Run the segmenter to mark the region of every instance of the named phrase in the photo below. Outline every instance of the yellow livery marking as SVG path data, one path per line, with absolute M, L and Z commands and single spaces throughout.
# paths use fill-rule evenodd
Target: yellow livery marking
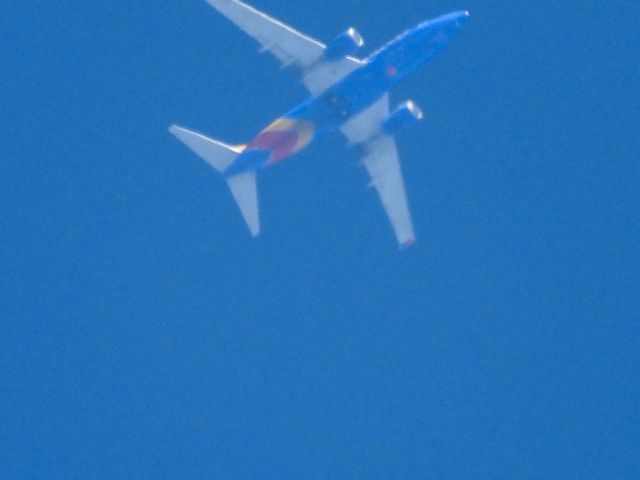
M 295 147 L 296 152 L 306 147 L 310 142 L 313 136 L 314 129 L 312 124 L 308 122 L 300 121 L 298 123 L 298 127 L 297 131 L 298 135 L 298 140 Z
M 296 122 L 292 120 L 284 118 L 279 118 L 262 131 L 265 132 L 280 131 L 293 129 Z
M 314 129 L 313 124 L 310 122 L 302 120 L 296 120 L 285 118 L 279 118 L 263 130 L 263 133 L 268 132 L 291 131 L 296 133 L 298 137 L 293 151 L 298 152 L 309 144 L 313 137 Z

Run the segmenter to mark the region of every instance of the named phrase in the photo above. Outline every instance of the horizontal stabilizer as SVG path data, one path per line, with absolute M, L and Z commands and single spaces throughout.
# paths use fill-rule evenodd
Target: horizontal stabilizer
M 220 173 L 222 173 L 233 161 L 238 154 L 242 152 L 242 147 L 234 147 L 209 138 L 201 134 L 182 128 L 173 124 L 168 130 L 199 156 Z
M 236 202 L 251 233 L 254 237 L 260 234 L 258 203 L 257 197 L 256 176 L 255 172 L 249 172 L 233 176 L 227 179 L 227 183 Z
M 236 157 L 243 151 L 245 146 L 231 146 L 209 138 L 201 134 L 173 125 L 168 130 L 221 174 L 231 165 Z M 260 232 L 256 180 L 255 172 L 236 174 L 226 179 L 228 185 L 234 198 L 251 233 L 255 238 Z

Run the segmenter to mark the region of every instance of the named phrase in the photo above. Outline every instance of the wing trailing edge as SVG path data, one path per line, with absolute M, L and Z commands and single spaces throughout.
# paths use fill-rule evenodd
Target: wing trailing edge
M 262 52 L 269 52 L 278 59 L 283 67 L 292 66 L 299 71 L 304 85 L 313 95 L 318 95 L 351 73 L 362 65 L 362 61 L 352 57 L 348 57 L 332 62 L 325 58 L 326 46 L 319 41 L 299 31 L 239 0 L 206 0 L 210 5 L 250 36 L 260 43 Z

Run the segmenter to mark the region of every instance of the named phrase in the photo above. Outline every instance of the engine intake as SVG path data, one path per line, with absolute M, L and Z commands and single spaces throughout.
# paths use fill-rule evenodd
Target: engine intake
M 383 124 L 383 129 L 388 133 L 393 134 L 410 127 L 422 120 L 424 116 L 423 112 L 413 101 L 408 100 L 397 107 L 389 116 Z
M 353 54 L 364 45 L 364 39 L 355 28 L 352 27 L 339 35 L 331 42 L 327 46 L 325 53 L 325 57 L 330 61 L 334 61 L 339 60 Z

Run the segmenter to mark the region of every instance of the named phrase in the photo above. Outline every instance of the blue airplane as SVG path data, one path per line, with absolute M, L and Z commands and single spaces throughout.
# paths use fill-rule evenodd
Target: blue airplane
M 340 129 L 351 145 L 359 145 L 363 154 L 362 162 L 366 168 L 383 204 L 401 249 L 410 246 L 416 241 L 407 201 L 394 135 L 399 131 L 411 126 L 423 118 L 423 112 L 410 100 L 390 110 L 389 91 L 403 79 L 413 73 L 446 46 L 469 16 L 468 11 L 457 11 L 422 23 L 403 33 L 362 61 L 354 56 L 364 43 L 363 38 L 354 28 L 350 28 L 326 45 L 298 31 L 238 0 L 207 0 L 209 4 L 258 41 L 264 51 L 270 52 L 286 67 L 292 67 L 300 74 L 302 82 L 311 93 L 309 98 L 272 123 L 246 145 L 228 145 L 173 124 L 168 130 L 220 173 L 226 181 L 252 235 L 260 234 L 256 180 L 256 172 L 294 155 L 325 134 Z

